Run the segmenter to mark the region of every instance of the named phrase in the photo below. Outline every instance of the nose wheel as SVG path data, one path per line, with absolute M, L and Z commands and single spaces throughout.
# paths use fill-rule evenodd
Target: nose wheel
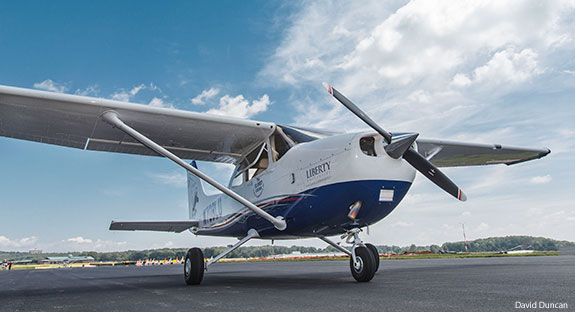
M 369 282 L 374 276 L 377 269 L 374 255 L 370 249 L 366 247 L 360 246 L 354 249 L 355 259 L 351 258 L 350 261 L 350 267 L 352 275 L 358 282 Z
M 376 247 L 370 243 L 364 244 L 359 237 L 360 228 L 354 228 L 341 237 L 346 239 L 346 243 L 352 244 L 352 247 L 350 261 L 350 267 L 352 275 L 358 282 L 368 282 L 373 278 L 379 267 L 379 254 Z

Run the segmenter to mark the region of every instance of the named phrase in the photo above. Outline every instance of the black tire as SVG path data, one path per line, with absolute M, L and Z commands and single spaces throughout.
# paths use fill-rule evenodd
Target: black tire
M 200 248 L 192 248 L 188 250 L 185 258 L 184 267 L 184 275 L 185 281 L 187 285 L 196 285 L 200 284 L 203 278 L 204 272 L 204 258 L 203 253 Z
M 377 272 L 379 268 L 380 262 L 379 253 L 377 249 L 373 244 L 367 243 L 366 242 L 366 247 L 371 251 L 374 256 L 375 262 L 375 272 Z
M 375 261 L 374 257 L 372 253 L 368 248 L 364 247 L 356 247 L 355 250 L 355 254 L 359 261 L 360 266 L 356 267 L 353 258 L 350 259 L 350 267 L 352 275 L 358 282 L 369 282 L 373 277 L 375 273 Z

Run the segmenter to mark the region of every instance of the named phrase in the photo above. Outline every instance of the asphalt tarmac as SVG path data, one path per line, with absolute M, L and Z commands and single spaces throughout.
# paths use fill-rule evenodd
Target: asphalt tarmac
M 185 286 L 182 265 L 81 268 L 42 270 L 0 271 L 0 311 L 219 311 L 475 311 L 550 310 L 546 309 L 516 309 L 516 302 L 527 303 L 531 302 L 564 303 L 568 305 L 567 310 L 575 310 L 575 256 L 544 256 L 540 257 L 525 257 L 382 261 L 379 272 L 370 283 L 356 283 L 351 276 L 348 262 L 338 261 L 219 263 L 211 267 L 200 286 Z

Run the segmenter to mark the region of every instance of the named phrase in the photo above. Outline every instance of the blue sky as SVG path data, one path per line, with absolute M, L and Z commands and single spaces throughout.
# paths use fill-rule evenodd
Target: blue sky
M 1 12 L 7 12 L 0 21 L 0 84 L 124 100 L 143 104 L 238 116 L 260 120 L 349 131 L 366 128 L 355 117 L 335 103 L 320 86 L 326 80 L 350 97 L 386 129 L 420 132 L 422 137 L 549 148 L 554 152 L 545 159 L 510 167 L 502 166 L 446 169 L 447 174 L 463 188 L 470 200 L 464 204 L 455 201 L 420 176 L 406 199 L 393 214 L 372 228 L 365 240 L 380 244 L 430 244 L 461 239 L 460 222 L 465 222 L 468 238 L 523 234 L 575 240 L 575 201 L 572 197 L 575 141 L 575 30 L 573 1 L 499 3 L 495 2 L 450 2 L 390 1 L 341 2 L 209 1 L 154 2 L 22 1 L 0 4 Z M 0 250 L 110 250 L 223 245 L 235 239 L 196 237 L 188 233 L 114 233 L 106 230 L 111 219 L 182 219 L 187 217 L 184 172 L 174 164 L 160 158 L 91 152 L 0 138 Z M 231 168 L 202 162 L 199 167 L 225 183 Z M 322 246 L 321 242 L 304 240 L 283 243 Z

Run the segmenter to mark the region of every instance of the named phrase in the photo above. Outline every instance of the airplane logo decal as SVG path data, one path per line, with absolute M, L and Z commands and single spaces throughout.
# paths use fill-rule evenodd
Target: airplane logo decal
M 260 197 L 264 189 L 264 183 L 261 179 L 256 177 L 254 180 L 253 188 L 253 192 L 256 197 Z

